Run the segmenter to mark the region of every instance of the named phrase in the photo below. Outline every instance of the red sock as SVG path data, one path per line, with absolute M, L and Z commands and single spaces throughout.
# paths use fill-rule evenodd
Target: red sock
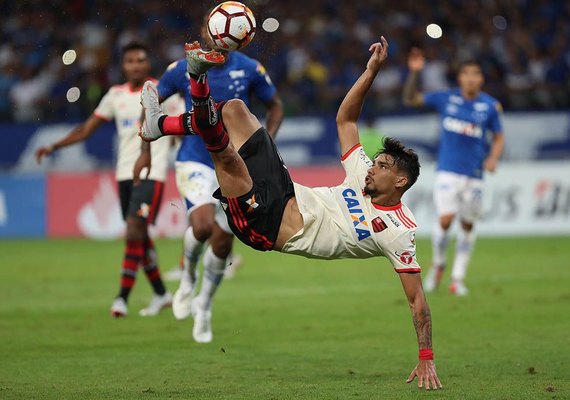
M 199 76 L 190 75 L 190 84 L 191 94 L 192 98 L 208 98 L 210 94 L 209 83 L 208 85 L 207 74 L 203 74 Z
M 192 127 L 204 141 L 207 149 L 210 152 L 219 152 L 225 149 L 229 144 L 229 137 L 222 122 L 219 119 L 215 125 L 198 126 L 196 115 L 195 112 L 192 116 Z
M 182 135 L 186 134 L 186 130 L 184 128 L 183 124 L 183 120 L 184 114 L 177 116 L 167 116 L 163 119 L 162 126 L 162 133 L 165 135 Z

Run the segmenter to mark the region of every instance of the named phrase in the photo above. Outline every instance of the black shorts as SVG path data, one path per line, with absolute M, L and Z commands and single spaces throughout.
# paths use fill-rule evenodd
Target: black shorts
M 279 230 L 284 210 L 288 200 L 294 196 L 294 187 L 288 171 L 282 160 L 272 139 L 264 128 L 259 128 L 238 151 L 245 163 L 253 182 L 253 189 L 246 194 L 236 198 L 227 198 L 221 195 L 221 190 L 217 189 L 213 195 L 216 199 L 220 200 L 227 217 L 229 225 L 236 237 L 245 244 L 255 249 L 265 251 L 273 249 Z
M 128 217 L 132 217 L 147 220 L 147 223 L 154 224 L 159 210 L 163 192 L 164 183 L 152 180 L 142 180 L 138 186 L 133 186 L 133 180 L 118 181 L 122 216 L 125 221 Z

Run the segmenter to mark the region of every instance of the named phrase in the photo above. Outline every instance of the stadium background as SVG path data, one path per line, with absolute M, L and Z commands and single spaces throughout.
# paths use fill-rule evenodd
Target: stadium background
M 407 71 L 406 55 L 411 45 L 424 48 L 428 63 L 422 75 L 423 89 L 430 90 L 453 86 L 453 68 L 460 59 L 474 57 L 482 62 L 487 79 L 485 90 L 503 102 L 506 151 L 497 173 L 489 177 L 485 216 L 477 231 L 491 238 L 478 242 L 472 279 L 480 293 L 458 306 L 436 296 L 430 301 L 439 314 L 438 335 L 463 344 L 455 350 L 492 351 L 487 383 L 502 396 L 486 396 L 482 388 L 477 398 L 563 398 L 568 394 L 568 380 L 559 374 L 565 365 L 556 349 L 568 350 L 567 295 L 568 241 L 570 226 L 570 3 L 562 0 L 456 1 L 356 1 L 306 0 L 302 2 L 257 0 L 249 2 L 260 24 L 268 16 L 281 22 L 276 33 L 260 30 L 245 52 L 263 62 L 283 98 L 286 114 L 277 142 L 295 178 L 309 185 L 337 184 L 343 175 L 339 167 L 334 112 L 365 63 L 368 45 L 381 33 L 390 41 L 390 55 L 363 109 L 362 129 L 397 137 L 420 151 L 423 173 L 407 200 L 426 237 L 433 221 L 431 191 L 438 136 L 436 116 L 428 110 L 410 110 L 401 106 L 400 95 Z M 28 395 L 57 382 L 53 393 L 91 397 L 138 397 L 167 384 L 125 383 L 106 376 L 103 362 L 93 392 L 38 369 L 52 362 L 73 376 L 75 365 L 27 351 L 30 342 L 49 347 L 52 340 L 24 339 L 36 329 L 46 335 L 62 335 L 70 321 L 96 352 L 108 335 L 133 334 L 129 328 L 110 326 L 105 316 L 90 322 L 79 318 L 82 313 L 104 314 L 118 268 L 119 241 L 44 240 L 64 237 L 119 238 L 123 231 L 112 169 L 116 155 L 113 123 L 105 126 L 86 142 L 60 151 L 38 167 L 32 155 L 39 146 L 51 143 L 89 115 L 109 86 L 122 81 L 119 65 L 120 47 L 133 39 L 151 44 L 154 75 L 158 77 L 167 65 L 183 55 L 183 43 L 197 36 L 204 11 L 217 3 L 149 0 L 31 1 L 0 2 L 0 237 L 4 262 L 0 260 L 1 290 L 8 297 L 2 306 L 2 353 L 7 361 L 0 373 L 0 397 L 18 397 L 20 383 L 31 385 Z M 325 317 L 350 316 L 353 306 L 363 310 L 366 300 L 381 310 L 392 309 L 401 295 L 396 289 L 381 285 L 386 301 L 378 300 L 376 282 L 362 286 L 364 275 L 377 270 L 373 263 L 364 263 L 362 269 L 347 276 L 346 264 L 334 263 L 331 279 L 323 278 L 310 262 L 256 254 L 242 248 L 248 263 L 242 277 L 221 289 L 217 330 L 225 332 L 243 323 L 228 310 L 230 304 L 238 308 L 247 299 L 243 292 L 265 285 L 268 298 L 258 295 L 277 316 L 264 315 L 269 327 L 286 319 L 293 328 L 297 322 L 296 308 L 313 303 L 325 322 L 316 325 L 313 341 L 319 342 L 323 330 L 348 329 L 343 344 L 364 354 L 376 342 L 354 339 L 351 326 L 331 324 Z M 312 387 L 295 387 L 293 381 L 300 378 L 280 360 L 302 351 L 309 366 L 325 368 L 337 359 L 332 353 L 323 361 L 300 337 L 294 346 L 276 330 L 265 331 L 258 336 L 234 338 L 234 348 L 242 343 L 267 356 L 262 362 L 290 375 L 296 399 Z M 155 235 L 178 239 L 185 228 L 184 208 L 171 175 Z M 155 330 L 142 322 L 132 322 L 132 328 L 154 335 L 164 346 L 149 349 L 150 357 L 159 351 L 176 358 L 167 345 L 189 344 L 187 328 L 172 328 L 162 315 Z M 235 381 L 260 373 L 235 361 L 215 365 L 227 368 L 229 386 L 217 394 L 228 399 L 236 388 L 281 399 L 279 383 L 260 392 L 255 386 L 245 389 Z M 509 357 L 518 359 L 519 375 L 539 381 L 536 392 L 512 392 L 520 376 L 513 372 L 503 384 L 492 381 L 513 366 L 504 364 Z M 448 365 L 444 377 L 459 382 L 470 368 L 455 359 L 451 343 L 443 351 Z M 178 240 L 159 241 L 162 258 L 175 263 L 180 251 Z M 63 335 L 56 348 L 72 359 L 75 340 Z M 191 346 L 183 356 L 210 363 L 212 355 Z M 380 376 L 365 376 L 350 366 L 348 374 L 373 388 Z M 334 384 L 322 383 L 309 367 L 304 372 L 330 390 L 328 398 L 343 398 Z M 444 32 L 439 40 L 426 36 L 427 24 L 438 23 Z M 64 66 L 61 56 L 68 49 L 77 50 L 77 62 Z M 67 102 L 66 91 L 77 86 L 82 94 L 77 102 Z M 429 264 L 429 242 L 419 241 L 424 266 Z M 495 309 L 496 303 L 516 312 L 514 321 Z M 291 273 L 264 266 L 266 256 Z M 335 281 L 340 278 L 349 285 L 348 298 Z M 356 393 L 355 383 L 338 377 L 338 381 Z M 382 348 L 391 359 L 403 356 L 394 349 Z M 468 398 L 472 395 L 450 391 L 448 398 Z M 463 342 L 447 332 L 464 329 Z M 28 303 L 20 297 L 23 290 L 36 296 Z M 33 290 L 28 282 L 35 277 L 44 283 Z M 42 289 L 61 294 L 46 301 Z M 298 326 L 307 333 L 315 325 L 304 321 Z M 364 324 L 363 331 L 377 335 L 377 327 Z M 98 300 L 81 301 L 82 289 Z M 30 384 L 29 370 L 44 378 Z M 59 300 L 73 302 L 79 310 L 65 308 Z M 47 323 L 37 310 L 44 310 L 55 322 Z M 92 337 L 80 332 L 83 323 L 94 332 Z M 44 254 L 48 269 L 31 254 Z M 290 295 L 297 292 L 308 295 L 292 302 Z M 489 348 L 483 350 L 475 345 L 481 337 Z M 395 338 L 401 334 L 394 328 L 384 327 Z M 398 394 L 402 387 L 388 383 L 389 389 Z M 475 362 L 478 375 L 485 376 L 484 368 Z M 37 318 L 37 326 L 24 321 L 30 316 Z M 291 288 L 282 288 L 273 278 L 286 282 Z M 105 393 L 104 380 L 116 391 Z M 402 333 L 410 330 L 407 319 L 402 324 Z M 81 274 L 75 268 L 78 263 L 86 268 Z M 398 317 L 407 312 L 402 302 Z M 35 370 L 27 363 L 39 360 Z M 355 305 L 351 301 L 361 296 L 363 300 Z M 165 325 L 174 336 L 164 335 Z M 323 292 L 334 297 L 324 301 Z M 531 321 L 535 331 L 522 321 Z M 327 335 L 333 347 L 339 344 Z M 377 315 L 363 311 L 369 319 Z M 471 319 L 463 313 L 469 307 Z
M 421 153 L 422 178 L 408 200 L 420 222 L 420 234 L 427 234 L 432 222 L 430 193 L 438 138 L 437 117 L 427 110 L 415 111 L 402 107 L 400 97 L 406 74 L 406 54 L 411 46 L 423 47 L 428 61 L 421 77 L 425 91 L 453 86 L 454 67 L 458 60 L 469 58 L 481 60 L 488 81 L 484 89 L 501 101 L 505 110 L 506 153 L 498 173 L 490 178 L 486 201 L 486 223 L 481 224 L 480 233 L 570 233 L 570 184 L 565 174 L 570 156 L 570 22 L 567 1 L 519 1 L 459 2 L 455 1 L 393 2 L 361 1 L 350 8 L 343 2 L 321 0 L 305 2 L 302 8 L 290 2 L 251 1 L 260 26 L 265 17 L 275 17 L 281 25 L 271 34 L 260 29 L 246 53 L 259 59 L 266 67 L 284 101 L 286 118 L 277 140 L 282 153 L 296 178 L 306 184 L 336 184 L 340 176 L 334 114 L 343 96 L 359 74 L 366 59 L 366 49 L 379 33 L 390 39 L 390 55 L 366 102 L 361 129 L 398 137 Z M 203 13 L 216 2 L 201 2 L 189 12 L 184 2 L 166 1 L 45 1 L 2 2 L 1 12 L 0 81 L 0 137 L 4 143 L 0 148 L 0 236 L 62 236 L 119 237 L 122 227 L 111 176 L 97 171 L 111 170 L 116 156 L 112 122 L 86 142 L 58 152 L 40 166 L 34 162 L 34 150 L 66 134 L 75 124 L 88 116 L 109 86 L 122 81 L 118 57 L 122 46 L 133 39 L 158 45 L 152 45 L 153 71 L 157 77 L 171 61 L 181 57 L 183 43 L 197 36 Z M 184 224 L 183 208 L 170 178 L 157 234 L 173 237 L 181 234 Z M 426 25 L 436 22 L 443 28 L 443 36 L 437 40 L 426 36 Z M 65 66 L 60 56 L 69 48 L 78 52 L 77 62 Z M 65 98 L 68 88 L 78 87 L 82 96 L 73 104 Z M 69 193 L 68 184 L 83 188 Z M 515 178 L 524 174 L 527 182 Z

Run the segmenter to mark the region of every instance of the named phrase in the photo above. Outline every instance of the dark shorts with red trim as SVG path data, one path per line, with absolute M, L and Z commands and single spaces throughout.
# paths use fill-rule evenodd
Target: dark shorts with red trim
M 163 193 L 164 183 L 152 180 L 141 180 L 140 184 L 136 186 L 133 185 L 133 180 L 118 181 L 121 209 L 124 221 L 129 217 L 133 217 L 145 220 L 150 224 L 154 224 L 158 213 Z
M 288 200 L 294 196 L 294 187 L 288 171 L 272 139 L 264 128 L 259 128 L 238 151 L 245 163 L 253 182 L 253 189 L 245 195 L 235 198 L 227 198 L 222 195 L 220 189 L 216 190 L 213 195 L 216 199 L 220 200 L 227 217 L 230 228 L 239 240 L 252 248 L 263 251 L 271 250 L 274 246 L 279 230 L 284 210 Z

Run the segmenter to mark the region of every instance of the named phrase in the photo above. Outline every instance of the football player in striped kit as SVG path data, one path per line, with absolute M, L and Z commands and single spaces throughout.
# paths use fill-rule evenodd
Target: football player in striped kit
M 153 316 L 172 303 L 172 295 L 166 289 L 161 278 L 155 246 L 148 233 L 148 225 L 154 223 L 158 213 L 168 166 L 168 154 L 170 145 L 167 140 L 153 147 L 153 168 L 148 179 L 137 185 L 133 185 L 133 166 L 140 153 L 140 141 L 138 134 L 142 109 L 140 102 L 140 95 L 143 84 L 149 77 L 151 68 L 148 49 L 143 44 L 131 43 L 122 48 L 122 67 L 127 83 L 112 86 L 88 119 L 74 129 L 65 137 L 49 146 L 38 149 L 36 153 L 37 161 L 59 149 L 87 139 L 106 122 L 115 120 L 119 144 L 115 176 L 117 181 L 123 218 L 126 222 L 126 234 L 119 294 L 113 302 L 110 311 L 114 317 L 125 317 L 128 313 L 127 302 L 136 279 L 138 268 L 142 267 L 153 288 L 154 294 L 147 307 L 139 311 L 141 316 Z M 173 108 L 176 113 L 176 103 L 170 103 Z
M 388 43 L 382 36 L 381 41 L 370 46 L 371 56 L 364 71 L 345 97 L 337 113 L 337 127 L 342 156 L 341 161 L 346 174 L 345 180 L 336 187 L 309 188 L 293 183 L 270 135 L 241 99 L 218 103 L 210 95 L 207 70 L 224 62 L 224 56 L 215 51 L 203 51 L 197 43 L 187 46 L 187 58 L 194 109 L 177 117 L 166 117 L 160 109 L 157 89 L 153 82 L 146 82 L 141 96 L 146 118 L 141 131 L 141 138 L 151 141 L 167 135 L 200 135 L 212 157 L 220 187 L 213 195 L 220 200 L 232 231 L 242 242 L 255 249 L 263 251 L 273 250 L 315 258 L 328 259 L 386 257 L 398 274 L 411 309 L 419 347 L 419 362 L 406 381 L 411 382 L 417 375 L 419 387 L 435 389 L 443 387 L 437 375 L 433 359 L 431 314 L 423 291 L 415 243 L 416 223 L 410 210 L 401 203 L 401 197 L 418 179 L 420 167 L 417 154 L 391 138 L 385 138 L 382 149 L 372 162 L 359 143 L 357 124 L 365 97 L 388 54 Z

